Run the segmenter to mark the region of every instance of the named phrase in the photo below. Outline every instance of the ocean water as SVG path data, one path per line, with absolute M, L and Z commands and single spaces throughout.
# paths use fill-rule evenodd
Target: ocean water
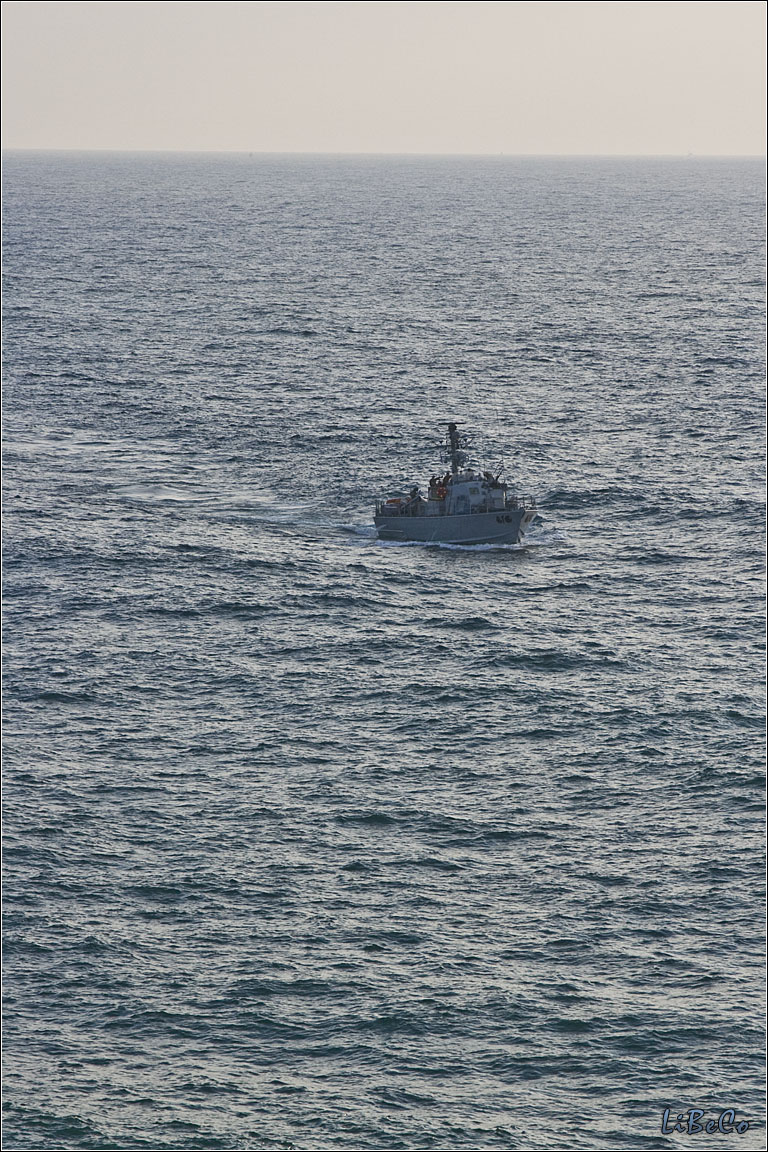
M 762 951 L 763 166 L 760 161 L 372 158 L 9 153 L 5 158 L 5 1147 L 19 1149 L 490 1149 L 763 1148 Z M 386 545 L 374 538 L 374 497 L 433 474 L 447 420 L 456 420 L 540 507 L 524 545 L 502 548 Z M 662 1131 L 662 1112 L 734 1110 L 750 1129 L 723 1137 Z

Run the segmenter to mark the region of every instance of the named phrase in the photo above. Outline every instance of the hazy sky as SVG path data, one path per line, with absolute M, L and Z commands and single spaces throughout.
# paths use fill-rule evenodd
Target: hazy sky
M 582 154 L 763 154 L 765 150 L 765 5 L 763 0 L 715 2 L 595 2 L 395 3 L 23 2 L 3 2 L 3 134 L 6 148 L 235 150 L 242 151 Z

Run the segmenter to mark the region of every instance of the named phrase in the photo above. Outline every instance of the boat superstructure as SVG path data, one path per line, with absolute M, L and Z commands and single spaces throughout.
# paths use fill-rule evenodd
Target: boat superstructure
M 407 496 L 396 496 L 376 502 L 374 520 L 380 538 L 390 540 L 474 544 L 517 544 L 536 514 L 535 501 L 529 498 L 523 500 L 512 494 L 501 465 L 495 472 L 471 466 L 468 450 L 469 440 L 454 423 L 449 423 L 441 462 L 451 465 L 446 473 L 430 479 L 426 498 L 418 487 L 411 488 Z

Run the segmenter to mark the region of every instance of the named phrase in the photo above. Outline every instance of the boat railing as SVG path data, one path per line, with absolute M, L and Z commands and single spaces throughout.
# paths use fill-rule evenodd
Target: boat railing
M 377 501 L 375 505 L 375 514 L 379 516 L 431 517 L 442 517 L 448 514 L 447 501 L 434 501 L 409 504 L 405 501 L 400 505 L 382 501 Z
M 416 502 L 410 502 L 406 500 L 380 500 L 375 501 L 375 515 L 380 516 L 443 516 L 449 514 L 445 501 L 440 501 L 437 508 L 427 513 L 427 505 L 425 501 Z M 527 495 L 508 496 L 503 507 L 507 509 L 529 510 L 537 508 L 535 497 Z M 476 513 L 488 513 L 503 510 L 497 505 L 489 503 L 473 507 L 472 511 Z M 460 513 L 453 510 L 452 514 L 469 514 L 469 509 Z
M 522 509 L 531 509 L 536 507 L 536 501 L 534 497 L 526 494 L 513 496 L 507 498 L 506 507 Z
M 387 516 L 411 516 L 424 515 L 424 508 L 418 502 L 382 500 L 377 500 L 375 504 L 375 514 Z

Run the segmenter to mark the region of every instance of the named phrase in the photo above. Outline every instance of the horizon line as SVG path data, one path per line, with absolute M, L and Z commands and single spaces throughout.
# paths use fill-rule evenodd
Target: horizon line
M 380 157 L 517 159 L 723 159 L 766 160 L 766 153 L 651 152 L 623 153 L 604 152 L 443 152 L 304 150 L 292 149 L 286 150 L 194 148 L 59 147 L 3 145 L 2 154 L 13 152 L 90 154 L 95 153 L 114 154 L 191 155 L 284 156 L 319 157 Z

